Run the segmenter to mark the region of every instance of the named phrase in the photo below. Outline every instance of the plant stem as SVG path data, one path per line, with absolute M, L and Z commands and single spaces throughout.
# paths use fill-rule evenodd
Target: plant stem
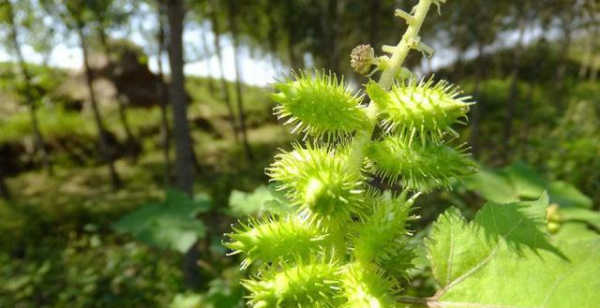
M 434 300 L 430 298 L 422 298 L 404 297 L 400 297 L 398 300 L 400 303 L 409 304 L 413 306 L 426 307 L 442 307 Z
M 384 90 L 388 91 L 391 87 L 395 77 L 402 66 L 407 55 L 411 48 L 411 43 L 417 39 L 423 22 L 434 0 L 420 0 L 414 10 L 414 19 L 408 24 L 408 28 L 399 43 L 394 49 L 392 56 L 389 61 L 388 68 L 382 72 L 381 76 L 378 83 Z M 366 109 L 369 122 L 364 129 L 358 131 L 350 148 L 351 150 L 347 165 L 347 169 L 352 172 L 359 172 L 361 168 L 364 157 L 364 150 L 367 144 L 370 140 L 377 123 L 378 110 L 376 105 L 372 101 Z
M 339 262 L 345 262 L 346 254 L 345 231 L 343 227 L 339 228 L 332 228 L 329 232 L 329 241 L 331 241 L 334 250 L 332 255 L 333 259 Z

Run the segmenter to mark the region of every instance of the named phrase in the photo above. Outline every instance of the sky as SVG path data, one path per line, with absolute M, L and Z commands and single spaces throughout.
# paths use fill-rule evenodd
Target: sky
M 201 25 L 188 21 L 185 25 L 184 38 L 184 47 L 187 61 L 184 70 L 187 75 L 220 77 L 218 59 L 213 50 L 208 56 L 200 52 L 202 44 L 201 37 L 205 36 L 209 46 L 211 46 L 214 38 L 208 22 Z M 238 54 L 242 79 L 245 83 L 258 86 L 264 86 L 275 81 L 275 78 L 286 75 L 290 70 L 278 61 L 273 61 L 268 56 L 250 52 L 249 48 L 241 47 Z M 126 32 L 115 30 L 108 31 L 111 38 L 127 38 L 145 49 L 147 53 L 152 53 L 150 48 L 153 43 L 148 44 L 149 40 L 147 33 L 154 33 L 156 25 L 153 12 L 147 7 L 141 7 L 140 10 L 145 12 L 132 20 L 132 24 Z M 63 68 L 79 70 L 82 66 L 82 54 L 75 37 L 71 35 L 60 40 L 53 50 L 49 58 L 49 65 Z M 222 36 L 223 61 L 224 75 L 227 80 L 235 80 L 234 49 L 228 36 Z M 456 52 L 435 44 L 430 44 L 437 50 L 431 62 L 434 69 L 452 63 L 456 57 Z M 488 46 L 487 50 L 491 51 L 514 45 L 517 39 L 516 32 L 502 34 L 504 37 L 498 40 L 499 44 Z M 36 53 L 30 46 L 24 45 L 22 51 L 26 60 L 35 63 L 43 63 L 43 56 Z M 529 41 L 541 34 L 539 30 L 529 29 L 525 34 L 525 42 Z M 0 48 L 0 61 L 14 60 L 5 48 Z M 156 57 L 151 56 L 149 62 L 150 70 L 157 72 L 157 64 Z M 465 58 L 467 59 L 476 57 L 476 50 L 467 50 Z M 165 54 L 162 59 L 164 68 L 168 71 L 168 60 Z
M 260 86 L 266 85 L 274 81 L 274 76 L 281 75 L 285 69 L 280 64 L 274 69 L 271 59 L 265 56 L 261 57 L 251 57 L 249 50 L 242 47 L 239 53 L 240 68 L 242 75 L 243 81 L 249 84 Z M 79 70 L 82 66 L 82 50 L 71 43 L 59 43 L 54 49 L 49 59 L 50 65 L 62 68 Z M 211 55 L 207 60 L 205 56 L 201 61 L 188 61 L 184 69 L 186 74 L 201 76 L 207 76 L 210 70 L 212 76 L 220 77 L 218 63 L 218 59 L 215 55 Z M 222 44 L 223 48 L 223 62 L 225 78 L 229 80 L 235 80 L 235 71 L 233 59 L 234 51 L 233 47 L 228 40 L 224 39 Z M 205 29 L 195 28 L 191 28 L 186 31 L 184 37 L 184 46 L 188 46 L 187 54 L 193 54 L 194 50 L 189 50 L 189 46 L 200 46 L 200 37 Z M 39 64 L 43 62 L 43 56 L 36 53 L 29 45 L 24 45 L 22 49 L 24 56 L 28 61 Z M 0 61 L 9 61 L 14 59 L 5 49 L 0 49 Z M 133 41 L 139 45 L 143 46 L 144 40 L 138 32 L 131 37 Z M 149 65 L 151 70 L 157 72 L 157 66 L 156 57 L 151 57 Z M 163 65 L 168 71 L 168 61 L 166 55 L 162 59 Z M 207 33 L 208 38 L 212 43 L 212 33 Z

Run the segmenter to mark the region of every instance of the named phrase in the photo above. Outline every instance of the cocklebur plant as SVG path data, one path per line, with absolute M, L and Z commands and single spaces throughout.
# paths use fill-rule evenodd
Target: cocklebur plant
M 253 269 L 253 277 L 242 282 L 248 291 L 248 304 L 255 308 L 286 307 L 367 307 L 380 308 L 413 305 L 436 307 L 547 307 L 536 301 L 534 306 L 508 301 L 499 302 L 476 296 L 480 293 L 455 291 L 462 284 L 477 285 L 471 276 L 490 265 L 496 271 L 502 271 L 507 265 L 494 259 L 497 253 L 505 258 L 510 255 L 510 249 L 521 245 L 554 251 L 544 244 L 544 234 L 534 218 L 544 217 L 544 199 L 530 204 L 514 204 L 495 211 L 487 205 L 475 222 L 468 224 L 454 209 L 443 215 L 434 226 L 433 235 L 426 243 L 434 275 L 441 288 L 433 297 L 423 299 L 403 297 L 401 283 L 413 266 L 415 253 L 408 241 L 411 234 L 409 222 L 418 218 L 410 212 L 419 194 L 435 188 L 449 188 L 452 180 L 476 172 L 477 166 L 468 156 L 466 145 L 456 145 L 457 132 L 451 126 L 465 122 L 471 101 L 446 81 L 435 82 L 431 79 L 417 81 L 413 73 L 402 65 L 409 51 L 414 49 L 430 56 L 434 51 L 422 42 L 418 33 L 432 4 L 438 6 L 446 0 L 420 0 L 410 13 L 397 10 L 395 14 L 409 26 L 397 46 L 384 46 L 383 51 L 391 55 L 378 57 L 369 45 L 360 45 L 351 54 L 351 65 L 357 72 L 371 77 L 380 72 L 379 82 L 371 80 L 365 85 L 365 95 L 354 92 L 333 74 L 322 71 L 296 73 L 289 79 L 275 84 L 272 97 L 278 104 L 274 113 L 303 137 L 291 150 L 278 154 L 267 172 L 283 199 L 271 217 L 234 226 L 224 245 L 244 258 L 240 267 Z M 395 190 L 385 191 L 375 184 L 375 177 L 382 180 Z M 455 246 L 455 237 L 463 242 L 461 247 Z M 558 266 L 560 273 L 571 273 Z M 502 292 L 511 289 L 506 285 Z M 508 226 L 513 220 L 516 226 Z
M 457 151 L 445 143 L 457 134 L 449 127 L 466 116 L 470 103 L 447 83 L 415 82 L 410 73 L 402 64 L 410 49 L 425 50 L 424 44 L 417 44 L 419 30 L 431 5 L 441 1 L 422 0 L 405 19 L 409 28 L 397 46 L 384 48 L 392 55 L 377 57 L 369 45 L 360 45 L 352 54 L 352 66 L 360 73 L 367 74 L 372 66 L 376 67 L 372 73 L 381 72 L 379 83 L 372 81 L 366 85 L 366 93 L 371 101 L 367 106 L 367 95 L 352 92 L 342 79 L 323 71 L 294 73 L 291 79 L 274 84 L 275 92 L 271 98 L 280 104 L 275 108 L 275 114 L 303 136 L 304 144 L 296 143 L 292 151 L 279 154 L 267 172 L 279 190 L 284 191 L 290 211 L 284 215 L 280 213 L 262 221 L 253 220 L 234 229 L 225 245 L 236 254 L 243 254 L 242 269 L 258 262 L 256 278 L 243 282 L 250 292 L 248 303 L 254 307 L 394 307 L 401 291 L 399 281 L 411 267 L 413 252 L 407 245 L 409 220 L 417 218 L 411 215 L 411 209 L 419 192 L 437 185 L 446 186 L 451 178 L 472 173 L 476 165 L 467 157 L 465 147 Z M 405 190 L 401 193 L 383 192 L 368 183 L 377 175 L 392 184 L 401 184 Z M 381 133 L 373 138 L 376 127 L 381 127 Z

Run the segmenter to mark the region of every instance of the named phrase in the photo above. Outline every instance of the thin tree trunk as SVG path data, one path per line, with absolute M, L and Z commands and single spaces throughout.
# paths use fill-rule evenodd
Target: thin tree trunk
M 453 72 L 454 70 L 453 78 L 456 82 L 461 81 L 464 75 L 465 68 L 464 57 L 465 51 L 464 44 L 465 34 L 466 30 L 464 25 L 459 25 L 457 30 L 456 37 L 455 41 L 459 47 L 458 48 L 458 52 L 457 57 L 453 66 Z
M 232 33 L 234 53 L 234 64 L 236 76 L 236 93 L 238 113 L 239 117 L 240 129 L 242 140 L 242 144 L 246 156 L 249 161 L 253 161 L 253 154 L 248 141 L 247 133 L 247 129 L 245 121 L 245 114 L 244 110 L 242 93 L 241 76 L 239 63 L 237 54 L 239 46 L 237 28 L 237 22 L 235 19 L 235 14 L 233 5 L 228 5 L 228 11 L 229 23 L 230 29 Z
M 119 119 L 122 127 L 125 134 L 126 139 L 125 146 L 130 157 L 133 163 L 137 160 L 136 148 L 137 140 L 132 132 L 128 119 L 127 114 L 127 103 L 123 97 L 119 96 L 118 90 L 117 89 L 114 99 L 117 103 Z M 103 27 L 98 27 L 98 34 L 100 38 L 100 42 L 102 50 L 107 58 L 110 59 L 110 49 L 108 45 L 108 39 Z M 101 25 L 103 22 L 101 19 Z
M 215 96 L 215 88 L 212 76 L 212 72 L 210 64 L 211 55 L 210 54 L 210 50 L 207 42 L 206 33 L 205 31 L 202 31 L 201 38 L 202 46 L 205 56 L 205 60 L 207 67 L 207 81 L 209 89 L 211 96 Z
M 171 69 L 171 79 L 169 95 L 171 104 L 173 111 L 173 118 L 174 138 L 176 150 L 176 161 L 175 165 L 176 183 L 179 189 L 191 195 L 193 192 L 194 176 L 195 178 L 190 132 L 187 114 L 188 102 L 184 86 L 185 80 L 183 69 L 184 64 L 182 36 L 183 34 L 183 23 L 184 13 L 182 0 L 168 0 L 167 5 L 167 9 L 170 33 L 169 56 L 169 61 Z
M 477 158 L 479 154 L 479 125 L 481 117 L 481 108 L 480 103 L 475 103 L 472 107 L 470 114 L 470 123 L 471 127 L 470 138 L 469 143 L 471 147 L 473 157 Z M 473 96 L 476 101 L 481 95 L 481 81 L 483 77 L 483 45 L 481 41 L 477 45 L 477 62 L 475 74 L 475 83 L 474 87 Z
M 277 41 L 278 39 L 276 22 L 273 15 L 267 10 L 263 13 L 268 17 L 270 21 L 268 24 L 269 29 L 268 32 L 268 40 L 270 56 L 271 64 L 274 70 L 277 66 L 276 59 L 277 61 Z
M 173 129 L 176 153 L 175 168 L 176 186 L 191 197 L 193 194 L 193 187 L 195 175 L 194 157 L 187 115 L 188 102 L 184 86 L 185 80 L 183 69 L 184 65 L 183 46 L 182 40 L 184 15 L 183 0 L 167 0 L 167 12 L 169 27 L 169 46 L 168 50 L 171 73 L 171 79 L 169 95 L 173 113 Z M 185 253 L 182 262 L 185 284 L 190 288 L 198 288 L 200 280 L 200 273 L 197 265 L 198 255 L 199 254 L 197 245 L 195 244 Z
M 589 32 L 588 43 L 590 48 L 589 53 L 589 61 L 587 70 L 586 75 L 588 75 L 588 80 L 595 82 L 597 78 L 598 73 L 598 69 L 600 66 L 600 57 L 597 52 L 593 52 L 598 49 L 598 38 L 600 35 L 600 28 L 599 11 L 598 9 L 600 6 L 592 1 L 592 7 L 589 9 L 591 21 L 591 28 Z M 585 76 L 582 76 L 582 79 L 585 79 Z
M 342 59 L 341 53 L 344 46 L 343 42 L 345 41 L 340 39 L 342 38 L 344 31 L 344 17 L 346 14 L 346 0 L 338 0 L 336 8 L 335 26 L 334 33 L 335 43 L 333 53 L 333 59 L 335 71 L 342 73 L 340 64 Z
M 344 15 L 346 2 L 345 0 L 329 0 L 326 4 L 326 8 L 325 13 L 322 14 L 322 27 L 326 30 L 327 42 L 327 56 L 328 60 L 327 68 L 337 74 L 341 74 L 340 67 L 340 54 L 342 47 L 341 41 L 337 40 L 340 38 L 342 30 L 342 20 Z
M 589 80 L 594 83 L 597 79 L 599 69 L 600 65 L 600 56 L 595 56 L 594 63 L 593 67 L 592 65 L 592 70 L 590 74 Z
M 83 24 L 78 24 L 76 29 L 78 34 L 83 55 L 84 65 L 86 76 L 86 80 L 89 92 L 94 119 L 98 130 L 100 154 L 105 164 L 108 166 L 110 175 L 111 183 L 113 189 L 117 189 L 121 187 L 122 183 L 114 165 L 114 162 L 108 146 L 108 137 L 101 118 L 93 84 L 94 78 L 89 62 L 87 46 L 85 41 L 85 37 L 83 33 Z
M 563 90 L 566 74 L 568 63 L 568 56 L 571 45 L 572 39 L 572 24 L 571 26 L 572 18 L 570 13 L 563 22 L 563 29 L 564 39 L 561 45 L 559 57 L 559 62 L 558 67 L 556 71 L 555 82 L 555 89 L 558 94 Z M 560 108 L 562 104 L 561 99 L 557 98 L 556 103 L 557 108 Z
M 137 161 L 137 152 L 136 148 L 137 140 L 132 132 L 127 115 L 128 103 L 126 102 L 126 98 L 117 95 L 116 100 L 118 104 L 118 110 L 119 118 L 126 136 L 126 146 L 130 155 L 132 162 Z
M 0 168 L 0 198 L 4 199 L 5 200 L 9 200 L 11 196 L 7 185 L 5 180 L 5 176 L 3 171 L 1 167 Z
M 295 36 L 295 26 L 293 22 L 293 13 L 288 10 L 285 10 L 285 25 L 287 36 L 287 46 L 288 58 L 292 70 L 300 69 L 299 57 L 296 52 L 296 48 L 295 43 L 296 43 Z
M 291 65 L 292 70 L 297 69 L 299 68 L 298 63 L 298 57 L 296 54 L 295 47 L 291 38 L 289 36 L 287 40 L 288 46 L 288 58 L 290 62 L 290 67 Z
M 25 84 L 25 94 L 26 104 L 28 105 L 31 125 L 33 133 L 36 151 L 41 157 L 42 164 L 44 168 L 49 175 L 53 175 L 53 171 L 49 156 L 46 149 L 43 135 L 39 126 L 38 117 L 37 119 L 35 100 L 33 96 L 33 87 L 31 83 L 31 76 L 28 70 L 27 65 L 22 54 L 17 27 L 14 20 L 14 14 L 11 2 L 8 0 L 8 15 L 10 26 L 10 36 L 18 62 L 21 74 L 23 77 Z
M 162 57 L 165 51 L 165 40 L 164 25 L 162 15 L 165 9 L 164 0 L 158 0 L 158 21 L 159 29 L 157 35 L 158 46 L 157 59 L 158 73 L 157 92 L 160 103 L 161 117 L 161 125 L 160 130 L 161 142 L 164 164 L 164 170 L 163 179 L 165 188 L 171 186 L 171 170 L 170 143 L 171 135 L 168 122 L 168 93 L 165 85 L 164 72 L 162 64 Z
M 594 54 L 593 53 L 593 48 L 595 44 L 595 37 L 590 32 L 590 36 L 586 43 L 586 45 L 583 54 L 584 52 L 584 57 L 581 62 L 580 67 L 578 74 L 578 79 L 581 80 L 585 80 L 592 63 Z
M 519 72 L 521 64 L 521 60 L 523 51 L 523 39 L 525 31 L 525 17 L 523 14 L 519 21 L 519 31 L 517 45 L 515 46 L 515 50 L 510 77 L 510 86 L 507 104 L 507 113 L 504 122 L 503 151 L 500 151 L 505 155 L 503 158 L 505 162 L 508 162 L 512 154 L 511 140 L 514 120 L 514 116 L 516 111 L 516 106 L 518 95 L 518 90 Z
M 330 70 L 337 74 L 339 73 L 335 63 L 335 51 L 336 47 L 335 28 L 337 27 L 336 12 L 337 14 L 336 6 L 337 0 L 329 0 L 325 1 L 320 2 L 322 6 L 320 10 L 320 25 L 322 30 L 323 28 L 324 44 L 325 48 L 324 53 L 325 67 Z
M 220 75 L 222 97 L 226 105 L 228 112 L 229 116 L 229 120 L 233 133 L 234 138 L 237 143 L 240 142 L 238 134 L 237 123 L 235 114 L 232 105 L 231 99 L 227 82 L 225 78 L 223 64 L 223 59 L 220 38 L 220 30 L 218 18 L 214 9 L 210 11 L 210 16 L 214 38 L 214 44 L 218 59 Z
M 527 160 L 528 156 L 528 149 L 530 126 L 530 121 L 531 123 L 530 117 L 532 106 L 532 102 L 535 85 L 532 81 L 528 86 L 525 102 L 523 120 L 521 132 L 521 151 L 523 160 Z
M 379 22 L 380 18 L 379 13 L 381 9 L 381 0 L 370 0 L 370 6 L 369 8 L 370 12 L 369 16 L 370 20 L 369 33 L 369 41 L 371 45 L 378 49 L 379 45 L 378 37 L 379 31 Z

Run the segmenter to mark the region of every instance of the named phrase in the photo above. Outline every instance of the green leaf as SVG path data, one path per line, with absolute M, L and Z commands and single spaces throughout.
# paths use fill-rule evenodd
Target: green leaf
M 567 222 L 561 226 L 557 233 L 553 234 L 553 238 L 564 241 L 576 241 L 596 239 L 600 238 L 600 235 L 596 232 L 588 228 L 587 224 L 579 222 Z
M 524 198 L 531 199 L 537 198 L 541 195 L 548 185 L 547 181 L 542 179 L 531 166 L 521 162 L 516 163 L 503 169 L 501 171 L 511 183 L 514 188 L 517 195 Z
M 465 185 L 468 189 L 477 191 L 485 199 L 492 202 L 504 203 L 518 200 L 518 197 L 509 180 L 504 176 L 489 168 L 481 168 L 479 172 L 471 176 L 467 176 L 463 178 Z
M 556 203 L 562 206 L 580 207 L 587 208 L 592 208 L 593 202 L 589 197 L 585 195 L 575 187 L 568 183 L 560 181 L 556 181 L 549 184 L 547 189 L 550 195 L 552 203 Z
M 181 192 L 174 190 L 167 190 L 165 202 L 151 203 L 142 206 L 133 212 L 123 217 L 112 226 L 117 232 L 130 234 L 140 241 L 148 245 L 164 249 L 171 249 L 184 253 L 195 243 L 198 238 L 204 237 L 206 229 L 203 223 L 195 218 L 196 215 L 209 209 L 210 207 L 210 199 L 205 195 L 197 195 L 193 199 Z
M 174 298 L 169 307 L 170 308 L 195 308 L 200 307 L 202 300 L 202 296 L 198 294 L 183 294 L 179 293 L 181 294 L 176 294 Z
M 248 215 L 255 214 L 259 213 L 265 210 L 265 203 L 275 199 L 272 195 L 268 187 L 264 186 L 258 186 L 253 192 L 249 193 L 244 192 L 236 190 L 232 191 L 229 199 L 229 203 L 231 210 L 232 214 L 238 217 L 243 217 Z
M 499 170 L 495 170 L 490 168 L 482 168 L 478 173 L 471 176 L 464 177 L 464 183 L 467 188 L 478 192 L 482 197 L 488 201 L 499 203 L 504 203 L 513 202 L 521 200 L 531 200 L 536 198 L 541 195 L 543 191 L 547 191 L 550 197 L 550 201 L 564 207 L 581 207 L 590 208 L 592 205 L 592 200 L 572 185 L 561 181 L 548 182 L 540 177 L 533 168 L 523 163 L 517 163 Z
M 559 213 L 561 220 L 570 221 L 575 221 L 584 222 L 590 225 L 596 229 L 596 230 L 600 231 L 600 213 L 591 210 L 580 208 L 560 208 Z
M 456 209 L 451 209 L 441 216 L 435 224 L 431 235 L 427 242 L 428 254 L 434 276 L 440 287 L 439 291 L 431 298 L 421 300 L 410 299 L 414 302 L 424 302 L 433 307 L 471 308 L 475 307 L 488 308 L 537 308 L 596 307 L 600 299 L 600 253 L 600 241 L 582 241 L 566 243 L 562 242 L 556 245 L 550 242 L 544 223 L 544 210 L 548 203 L 548 197 L 544 195 L 538 201 L 507 204 L 487 204 L 472 222 L 467 222 Z

